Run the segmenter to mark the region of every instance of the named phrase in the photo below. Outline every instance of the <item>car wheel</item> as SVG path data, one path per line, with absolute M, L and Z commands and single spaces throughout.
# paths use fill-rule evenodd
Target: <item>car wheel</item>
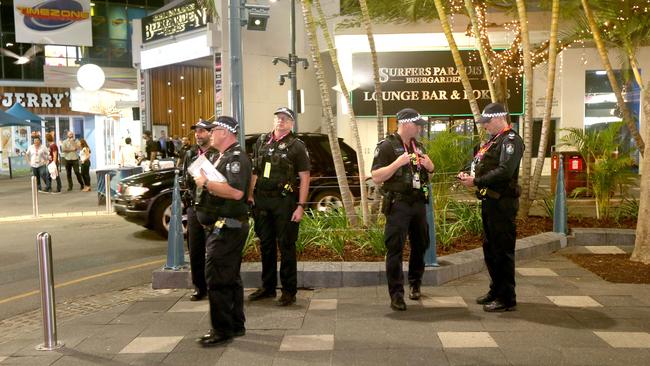
M 337 191 L 322 191 L 313 196 L 313 200 L 312 209 L 316 211 L 324 212 L 333 209 L 343 208 L 343 204 L 340 193 Z
M 171 220 L 171 206 L 172 200 L 170 196 L 166 196 L 159 199 L 156 203 L 152 211 L 152 216 L 153 228 L 162 236 L 166 238 L 168 237 L 169 228 L 169 224 Z M 183 231 L 183 235 L 187 235 L 187 215 L 184 207 L 181 203 L 182 207 L 182 212 L 181 219 Z

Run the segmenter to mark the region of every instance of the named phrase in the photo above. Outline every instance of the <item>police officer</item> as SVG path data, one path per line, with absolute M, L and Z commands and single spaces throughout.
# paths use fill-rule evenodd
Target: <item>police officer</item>
M 199 203 L 197 208 L 199 220 L 209 232 L 206 243 L 206 275 L 212 330 L 197 340 L 203 346 L 212 346 L 225 343 L 234 337 L 245 335 L 245 320 L 243 302 L 243 287 L 240 274 L 243 248 L 249 231 L 248 216 L 248 206 L 246 198 L 251 178 L 251 162 L 237 141 L 239 125 L 234 118 L 220 115 L 214 122 L 211 130 L 211 145 L 220 152 L 220 157 L 214 164 L 217 172 L 221 174 L 223 179 L 209 180 L 203 171 L 195 180 L 195 184 L 209 193 Z
M 383 197 L 383 212 L 386 217 L 384 239 L 387 250 L 386 259 L 386 273 L 392 310 L 406 310 L 404 299 L 404 277 L 402 269 L 402 253 L 407 233 L 408 234 L 411 248 L 409 260 L 408 280 L 410 285 L 410 299 L 417 300 L 421 297 L 420 286 L 424 268 L 424 254 L 428 244 L 428 227 L 425 208 L 428 201 L 427 183 L 430 175 L 434 170 L 434 164 L 426 154 L 424 147 L 416 139 L 426 122 L 417 111 L 407 108 L 397 112 L 398 129 L 396 133 L 379 142 L 376 149 L 372 166 L 372 179 L 377 184 L 384 183 L 381 189 Z
M 183 170 L 185 177 L 184 182 L 187 188 L 184 195 L 184 201 L 187 211 L 188 245 L 192 280 L 195 290 L 190 297 L 190 301 L 197 301 L 203 299 L 207 294 L 207 286 L 205 278 L 205 245 L 206 239 L 205 230 L 198 220 L 195 205 L 200 201 L 202 195 L 206 195 L 209 193 L 196 185 L 194 180 L 188 171 L 188 168 L 198 157 L 203 156 L 211 162 L 215 162 L 218 157 L 218 152 L 210 146 L 210 130 L 215 126 L 209 122 L 201 120 L 190 129 L 194 130 L 195 138 L 197 143 L 189 148 L 182 157 L 183 159 Z
M 492 137 L 479 149 L 472 162 L 469 172 L 460 172 L 457 177 L 465 187 L 477 187 L 477 197 L 482 200 L 482 216 L 484 232 L 483 250 L 485 262 L 491 278 L 490 289 L 485 295 L 477 298 L 476 302 L 483 305 L 484 311 L 489 312 L 511 311 L 516 309 L 515 278 L 515 264 L 516 218 L 520 189 L 517 183 L 519 167 L 524 148 L 523 140 L 508 124 L 508 114 L 503 105 L 496 103 L 491 103 L 485 107 L 479 122 Z
M 253 148 L 253 175 L 251 189 L 249 193 L 249 202 L 254 205 L 253 214 L 255 221 L 255 231 L 260 240 L 262 260 L 262 286 L 248 297 L 253 301 L 276 296 L 277 276 L 277 265 L 276 252 L 279 245 L 281 258 L 280 271 L 282 294 L 277 303 L 283 307 L 295 303 L 297 290 L 297 267 L 295 243 L 298 235 L 299 225 L 303 215 L 308 194 L 310 177 L 310 163 L 305 144 L 291 133 L 296 114 L 289 108 L 281 107 L 275 111 L 274 130 L 267 134 L 262 134 Z M 296 183 L 299 176 L 299 185 Z

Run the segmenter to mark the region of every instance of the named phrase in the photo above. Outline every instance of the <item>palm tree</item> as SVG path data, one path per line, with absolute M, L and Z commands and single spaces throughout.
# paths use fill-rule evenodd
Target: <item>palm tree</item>
M 379 75 L 379 67 L 370 17 L 368 6 L 366 0 L 359 0 L 362 15 L 361 19 L 367 35 L 371 56 L 373 68 L 373 76 L 375 87 L 375 92 L 377 96 L 376 101 L 377 127 L 378 141 L 382 140 L 385 137 L 383 115 L 383 102 L 381 85 Z
M 622 94 L 622 91 L 617 81 L 611 64 L 609 60 L 608 52 L 605 46 L 598 24 L 587 0 L 581 0 L 584 12 L 602 63 L 606 70 L 608 78 L 614 93 L 617 99 L 617 103 L 623 115 L 623 119 L 635 141 L 639 151 L 643 154 L 645 147 L 644 142 L 636 126 L 635 120 L 631 114 L 626 104 Z
M 528 148 L 525 149 L 521 164 L 522 186 L 522 192 L 520 200 L 522 204 L 523 208 L 519 213 L 520 218 L 527 216 L 529 208 L 531 204 L 530 199 L 531 193 L 529 189 L 530 185 L 530 176 L 532 153 L 532 123 L 533 101 L 532 95 L 533 83 L 533 67 L 531 57 L 531 50 L 528 27 L 528 19 L 526 7 L 524 0 L 518 0 L 516 1 L 519 18 L 522 42 L 525 84 L 525 109 L 524 118 L 520 120 L 522 122 L 519 130 L 523 130 L 523 137 L 524 143 Z
M 530 199 L 522 202 L 521 210 L 523 214 L 527 216 L 533 201 L 537 196 L 537 191 L 545 159 L 549 137 L 550 121 L 555 83 L 557 51 L 557 38 L 559 19 L 559 0 L 553 0 L 551 12 L 551 26 L 549 39 L 547 79 L 546 92 L 546 102 L 545 109 L 541 131 L 539 147 L 535 167 L 532 178 L 530 193 Z
M 439 16 L 440 22 L 449 45 L 451 53 L 465 91 L 468 95 L 468 99 L 473 116 L 477 122 L 481 113 L 474 95 L 472 87 L 467 74 L 457 45 L 453 36 L 447 15 L 442 0 L 434 0 L 434 3 Z
M 637 221 L 635 247 L 630 260 L 650 264 L 650 156 L 649 152 L 650 148 L 646 147 L 645 153 L 642 159 L 641 168 L 642 171 L 640 189 L 640 203 Z M 650 140 L 650 83 L 644 88 L 643 95 L 645 134 L 646 140 Z
M 309 43 L 317 80 L 321 94 L 322 104 L 323 111 L 326 117 L 325 127 L 327 132 L 338 182 L 346 215 L 351 225 L 356 226 L 357 218 L 354 208 L 354 203 L 352 194 L 349 187 L 336 131 L 336 122 L 332 110 L 332 105 L 329 96 L 329 88 L 325 79 L 319 45 L 316 35 L 316 24 L 311 9 L 311 0 L 300 0 L 305 24 L 305 29 Z
M 313 0 L 319 16 L 319 24 L 328 47 L 328 51 L 342 95 L 345 97 L 347 105 L 349 118 L 349 123 L 356 146 L 356 152 L 358 163 L 361 199 L 362 217 L 364 226 L 368 226 L 369 222 L 369 218 L 367 194 L 365 183 L 366 179 L 365 170 L 365 164 L 363 154 L 363 148 L 358 130 L 358 126 L 352 106 L 350 95 L 340 69 L 336 49 L 328 28 L 325 15 L 320 4 L 320 0 Z
M 472 0 L 465 0 L 465 6 L 472 26 L 473 34 L 476 40 L 476 45 L 479 53 L 483 68 L 483 71 L 490 91 L 491 101 L 496 102 L 497 101 L 496 96 L 497 96 L 489 62 L 487 54 L 483 44 L 480 40 L 485 29 L 484 27 L 480 27 L 480 23 L 476 13 L 476 6 Z M 484 14 L 482 14 L 482 19 L 484 19 Z

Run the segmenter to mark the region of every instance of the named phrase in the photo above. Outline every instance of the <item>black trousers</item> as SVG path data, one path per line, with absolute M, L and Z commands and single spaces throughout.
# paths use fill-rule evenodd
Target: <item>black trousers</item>
M 205 294 L 207 293 L 207 286 L 205 276 L 206 235 L 204 227 L 198 221 L 195 209 L 190 206 L 187 210 L 188 249 L 190 261 L 191 273 L 192 282 L 197 292 Z
M 396 296 L 404 296 L 404 277 L 402 267 L 402 254 L 407 235 L 410 243 L 410 249 L 408 280 L 410 285 L 420 285 L 424 269 L 424 255 L 428 245 L 428 225 L 426 217 L 426 204 L 421 201 L 413 203 L 394 201 L 386 216 L 386 222 L 384 234 L 385 245 L 387 249 L 386 260 L 386 271 L 389 294 L 392 298 Z
M 242 258 L 242 252 L 249 230 L 249 223 L 243 223 L 241 228 L 222 228 L 217 233 L 213 231 L 207 238 L 206 245 L 206 276 L 210 309 L 210 316 L 212 328 L 217 335 L 232 336 L 233 332 L 243 329 L 245 324 L 243 286 L 240 274 L 240 270 Z
M 486 265 L 491 278 L 490 289 L 490 294 L 509 305 L 516 305 L 515 282 L 515 264 L 516 218 L 518 207 L 518 198 L 512 197 L 502 197 L 498 200 L 488 199 L 482 201 L 482 216 L 484 232 L 483 251 Z
M 67 160 L 66 158 L 65 162 L 65 166 L 67 178 L 68 186 L 69 189 L 72 189 L 73 185 L 71 171 L 73 170 L 78 182 L 83 189 L 84 185 L 80 172 L 79 164 L 79 160 L 78 159 L 74 160 Z
M 269 291 L 275 291 L 277 284 L 277 251 L 278 245 L 280 250 L 280 278 L 282 286 L 282 292 L 294 296 L 297 292 L 297 276 L 296 243 L 300 224 L 290 220 L 295 208 L 296 202 L 294 196 L 262 198 L 255 195 L 255 205 L 253 216 L 255 221 L 254 230 L 260 240 L 262 263 L 262 278 L 263 288 Z

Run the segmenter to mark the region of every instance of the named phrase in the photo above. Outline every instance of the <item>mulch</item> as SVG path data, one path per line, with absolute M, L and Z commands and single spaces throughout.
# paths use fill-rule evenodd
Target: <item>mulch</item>
M 566 255 L 574 262 L 608 281 L 622 283 L 650 283 L 650 266 L 628 260 L 629 255 L 604 255 L 583 254 L 579 255 Z M 364 262 L 383 262 L 385 259 L 383 255 L 376 255 L 369 249 L 359 247 L 349 242 L 344 248 L 342 256 L 327 248 L 318 246 L 307 247 L 303 252 L 298 254 L 298 261 L 317 262 L 329 261 Z M 625 228 L 632 229 L 636 228 L 636 219 L 629 219 L 616 221 L 612 219 L 606 220 L 590 218 L 569 217 L 568 222 L 569 228 Z M 546 232 L 552 231 L 553 225 L 552 219 L 544 217 L 529 217 L 517 223 L 517 238 L 523 238 Z M 466 234 L 454 240 L 448 248 L 437 247 L 437 255 L 441 256 L 482 247 L 482 235 L 476 235 Z M 258 244 L 254 249 L 245 254 L 243 261 L 248 262 L 261 261 Z M 404 248 L 403 258 L 407 262 L 410 251 L 408 245 Z

